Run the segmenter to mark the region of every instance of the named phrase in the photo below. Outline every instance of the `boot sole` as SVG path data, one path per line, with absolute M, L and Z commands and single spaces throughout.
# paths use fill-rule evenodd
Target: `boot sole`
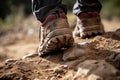
M 63 29 L 57 29 L 49 33 L 46 37 L 43 44 L 40 46 L 38 52 L 39 52 L 39 56 L 46 55 L 46 54 L 54 51 L 61 50 L 62 48 L 66 48 L 72 46 L 74 41 L 72 34 L 72 31 L 70 29 L 66 28 L 61 28 Z
M 86 29 L 83 33 L 83 35 L 81 32 L 80 37 L 82 38 L 86 38 L 93 37 L 99 35 L 101 35 L 105 32 L 102 24 L 101 26 L 99 25 L 95 25 L 94 27 Z
M 99 35 L 101 35 L 105 32 L 103 26 L 98 25 L 94 25 L 96 26 L 93 26 L 89 28 L 87 28 L 83 30 L 81 29 L 83 31 L 79 31 L 79 35 L 76 35 L 74 32 L 73 35 L 75 37 L 79 37 L 85 39 L 83 38 L 88 38 L 93 37 Z

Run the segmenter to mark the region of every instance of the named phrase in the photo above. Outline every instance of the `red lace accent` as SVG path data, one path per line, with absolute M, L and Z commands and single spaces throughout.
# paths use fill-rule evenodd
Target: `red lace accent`
M 85 13 L 82 13 L 77 17 L 82 18 L 90 18 L 89 14 Z
M 92 12 L 92 16 L 95 17 L 99 16 L 99 13 L 97 12 Z
M 77 17 L 82 18 L 90 18 L 99 16 L 99 13 L 97 12 L 91 12 L 87 13 L 82 13 Z
M 43 23 L 40 24 L 43 26 L 50 21 L 57 19 L 57 16 L 53 14 L 52 14 L 48 16 Z M 60 18 L 67 19 L 66 15 L 64 14 L 66 13 L 61 13 L 60 16 Z

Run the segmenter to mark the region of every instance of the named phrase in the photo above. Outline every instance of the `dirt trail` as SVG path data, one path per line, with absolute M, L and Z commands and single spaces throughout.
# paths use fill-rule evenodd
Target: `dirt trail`
M 29 30 L 24 32 L 24 34 L 20 34 L 20 32 L 15 33 L 11 33 L 1 38 L 0 39 L 0 80 L 120 80 L 120 30 L 119 30 L 112 32 L 106 32 L 105 34 L 88 39 L 83 39 L 75 38 L 75 42 L 74 46 L 64 51 L 62 51 L 54 52 L 53 54 L 42 57 L 38 56 L 36 51 L 39 44 L 38 35 L 38 33 L 31 34 L 31 32 L 29 33 Z M 35 29 L 34 32 L 38 32 L 38 28 L 37 31 Z M 13 58 L 8 60 L 5 60 L 9 58 Z M 28 33 L 26 36 L 22 36 L 26 34 L 27 33 Z M 33 21 L 32 19 L 29 20 Z M 106 29 L 108 29 L 107 26 Z
M 89 39 L 87 39 L 87 43 L 85 39 L 75 39 L 76 43 L 74 46 L 69 49 L 65 51 L 56 52 L 51 55 L 45 56 L 42 58 L 38 56 L 35 54 L 31 56 L 24 57 L 20 59 L 14 60 L 9 60 L 0 64 L 0 80 L 99 80 L 120 80 L 120 37 L 114 33 L 105 33 L 105 34 L 101 36 L 97 36 L 93 38 Z M 66 55 L 67 53 L 67 57 Z

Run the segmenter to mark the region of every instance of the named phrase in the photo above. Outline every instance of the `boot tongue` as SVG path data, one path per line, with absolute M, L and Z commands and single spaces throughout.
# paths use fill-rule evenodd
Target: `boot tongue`
M 60 18 L 67 19 L 66 15 L 65 14 L 62 10 L 58 9 L 55 9 L 51 11 L 42 24 L 43 28 L 44 26 L 44 25 L 53 20 Z
M 56 16 L 52 14 L 53 15 L 49 15 L 41 25 L 43 27 L 49 22 L 58 18 Z
M 82 13 L 77 17 L 82 18 L 90 18 L 90 15 L 86 13 Z
M 89 18 L 98 17 L 99 15 L 99 13 L 97 12 L 89 12 L 85 13 L 81 13 L 78 17 L 81 19 L 82 18 Z

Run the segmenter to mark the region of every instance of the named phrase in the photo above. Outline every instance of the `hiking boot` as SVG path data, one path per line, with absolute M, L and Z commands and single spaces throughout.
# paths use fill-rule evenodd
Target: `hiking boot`
M 95 12 L 90 12 L 92 13 L 84 13 L 80 14 L 80 15 L 77 19 L 77 24 L 73 32 L 73 37 L 77 37 L 84 38 L 92 37 L 97 35 L 105 33 L 104 32 L 104 28 L 102 22 L 101 24 L 101 19 L 99 13 Z
M 48 53 L 59 50 L 72 46 L 74 41 L 72 34 L 72 32 L 70 28 L 69 27 L 69 26 L 66 15 L 64 14 L 66 13 L 61 13 L 59 14 L 52 14 L 48 16 L 44 22 L 43 21 L 40 31 L 41 29 L 40 33 L 41 32 L 40 40 L 41 42 L 38 50 L 39 54 L 39 56 L 46 55 Z

